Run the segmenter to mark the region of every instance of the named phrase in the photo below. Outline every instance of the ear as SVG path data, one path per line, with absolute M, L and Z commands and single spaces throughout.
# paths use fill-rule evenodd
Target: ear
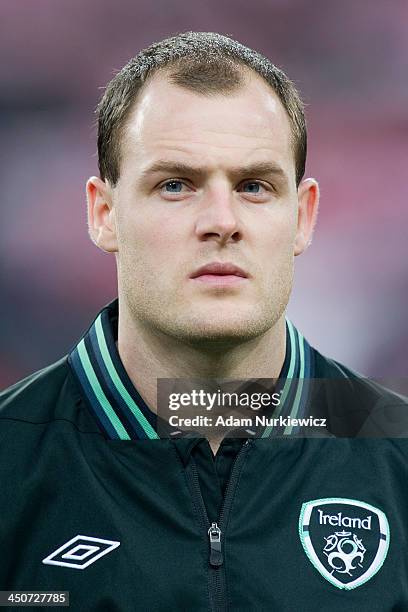
M 118 251 L 117 243 L 115 213 L 112 198 L 112 189 L 108 183 L 95 176 L 87 180 L 86 189 L 88 208 L 88 226 L 89 234 L 93 242 L 102 250 L 110 253 Z
M 296 256 L 302 253 L 311 243 L 313 231 L 316 224 L 319 200 L 319 187 L 317 181 L 311 178 L 301 180 L 298 190 L 298 219 L 295 243 L 294 255 Z

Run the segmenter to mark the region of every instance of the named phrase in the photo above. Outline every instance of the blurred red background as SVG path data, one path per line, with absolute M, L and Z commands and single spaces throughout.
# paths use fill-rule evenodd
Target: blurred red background
M 22 0 L 17 3 L 1 3 L 0 69 L 1 205 L 0 241 L 2 298 L 1 311 L 0 386 L 4 387 L 65 354 L 89 324 L 97 311 L 116 294 L 114 259 L 97 251 L 87 236 L 84 183 L 89 175 L 97 173 L 94 110 L 103 86 L 126 61 L 151 42 L 185 30 L 215 31 L 227 34 L 265 54 L 294 80 L 308 105 L 309 151 L 307 174 L 319 179 L 322 195 L 319 220 L 312 247 L 298 260 L 295 287 L 288 314 L 314 347 L 369 376 L 405 377 L 408 370 L 407 277 L 407 212 L 408 4 L 403 0 L 369 3 L 351 1 L 261 0 L 214 0 L 189 3 L 183 0 L 128 1 Z

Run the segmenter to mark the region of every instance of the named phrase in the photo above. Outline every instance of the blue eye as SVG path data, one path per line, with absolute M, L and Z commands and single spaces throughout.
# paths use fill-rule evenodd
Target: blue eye
M 260 188 L 261 186 L 259 183 L 255 182 L 249 182 L 244 184 L 244 187 L 249 187 L 248 192 L 250 193 L 254 193 L 256 194 L 260 192 Z
M 173 181 L 169 181 L 162 186 L 162 188 L 165 188 L 166 192 L 169 193 L 180 193 L 182 189 L 182 185 L 183 185 L 181 181 L 171 180 Z

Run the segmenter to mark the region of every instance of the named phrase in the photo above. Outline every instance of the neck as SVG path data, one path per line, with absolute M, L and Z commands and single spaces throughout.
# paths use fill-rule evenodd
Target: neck
M 227 378 L 238 379 L 261 378 L 278 378 L 285 360 L 286 342 L 286 328 L 284 314 L 280 317 L 273 327 L 261 336 L 251 340 L 233 345 L 220 342 L 215 345 L 193 346 L 144 325 L 132 318 L 126 309 L 124 301 L 119 300 L 118 351 L 129 377 L 147 404 L 153 411 L 157 411 L 157 378 L 201 378 L 216 379 Z

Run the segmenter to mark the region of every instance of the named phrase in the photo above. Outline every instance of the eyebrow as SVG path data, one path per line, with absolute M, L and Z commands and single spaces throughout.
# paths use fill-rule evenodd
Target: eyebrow
M 168 160 L 158 160 L 143 170 L 141 174 L 142 179 L 154 174 L 164 173 L 176 176 L 190 176 L 196 178 L 202 177 L 206 172 L 205 168 L 190 165 L 185 163 Z M 250 178 L 273 175 L 280 179 L 288 180 L 286 174 L 280 165 L 273 162 L 257 162 L 248 165 L 233 167 L 228 170 L 228 174 L 234 178 L 242 176 L 246 176 Z

